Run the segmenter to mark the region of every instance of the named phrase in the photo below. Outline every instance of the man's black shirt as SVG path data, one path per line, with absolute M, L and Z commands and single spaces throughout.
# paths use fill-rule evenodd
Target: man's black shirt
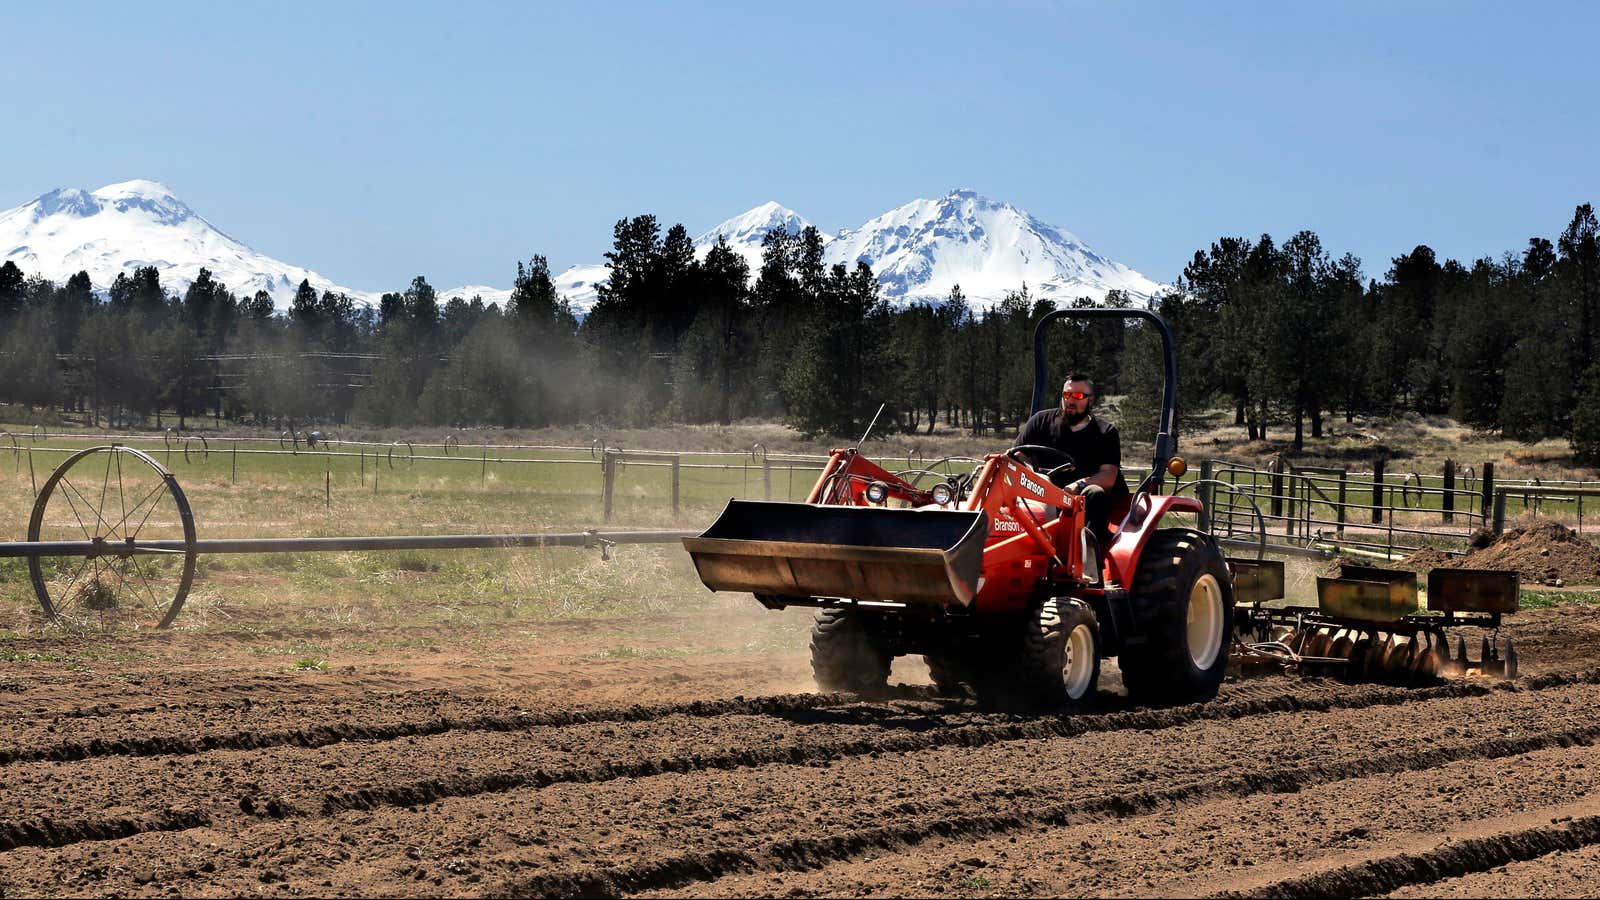
M 1059 485 L 1095 475 L 1103 464 L 1118 465 L 1118 480 L 1107 492 L 1113 495 L 1127 493 L 1129 489 L 1120 469 L 1120 435 L 1115 425 L 1090 413 L 1085 426 L 1076 431 L 1066 424 L 1064 411 L 1060 406 L 1035 413 L 1023 426 L 1017 438 L 1017 445 L 1032 444 L 1052 447 L 1071 455 L 1075 468 L 1051 479 Z M 1040 464 L 1049 465 L 1049 460 L 1040 460 Z

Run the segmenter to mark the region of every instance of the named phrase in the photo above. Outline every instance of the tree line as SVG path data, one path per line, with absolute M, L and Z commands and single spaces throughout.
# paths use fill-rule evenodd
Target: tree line
M 663 230 L 654 215 L 618 220 L 597 301 L 582 317 L 557 292 L 544 257 L 518 262 L 510 300 L 502 307 L 474 298 L 443 301 L 422 275 L 373 306 L 302 283 L 286 311 L 277 312 L 268 293 L 237 296 L 204 269 L 181 295 L 166 290 L 153 266 L 122 274 L 101 294 L 83 271 L 61 284 L 0 265 L 0 400 L 60 410 L 115 427 L 207 416 L 235 422 L 528 427 L 585 422 L 640 426 L 669 422 L 726 423 L 750 417 L 787 420 L 806 433 L 857 434 L 884 404 L 880 427 L 931 432 L 939 424 L 980 434 L 1014 429 L 1030 410 L 1033 323 L 1056 306 L 1021 286 L 987 309 L 974 310 L 958 287 L 940 301 L 890 307 L 866 263 L 826 265 L 818 230 L 768 232 L 757 272 L 723 240 L 700 257 L 682 224 Z M 1554 242 L 1535 236 L 1523 251 L 1461 264 L 1421 246 L 1393 259 L 1382 280 L 1366 278 L 1353 255 L 1332 256 L 1310 230 L 1286 239 L 1225 237 L 1196 253 L 1175 284 L 1149 302 L 1172 324 L 1180 352 L 1180 410 L 1194 412 L 1226 404 L 1252 440 L 1291 427 L 1296 448 L 1333 414 L 1449 413 L 1469 425 L 1525 440 L 1565 436 L 1586 461 L 1600 461 L 1600 260 L 1594 211 L 1586 203 Z M 1090 372 L 1103 395 L 1121 395 L 1125 431 L 1153 423 L 1161 382 L 1159 350 L 1146 328 L 1100 322 L 1066 324 L 1050 333 L 1055 367 Z M 1129 307 L 1134 299 L 1113 290 L 1101 303 Z

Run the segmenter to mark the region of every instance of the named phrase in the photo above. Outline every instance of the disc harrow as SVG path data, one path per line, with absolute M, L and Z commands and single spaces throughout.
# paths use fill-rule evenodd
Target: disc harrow
M 1242 666 L 1280 667 L 1305 674 L 1330 675 L 1354 681 L 1406 685 L 1426 684 L 1448 677 L 1479 676 L 1513 679 L 1518 675 L 1518 655 L 1511 638 L 1499 635 L 1503 616 L 1516 612 L 1521 583 L 1516 572 L 1440 568 L 1429 571 L 1426 611 L 1421 607 L 1415 572 L 1346 565 L 1338 577 L 1318 578 L 1318 605 L 1278 604 L 1283 596 L 1283 565 L 1280 561 L 1231 561 L 1239 602 L 1236 613 L 1235 650 Z M 1471 658 L 1466 631 L 1478 630 L 1478 659 Z

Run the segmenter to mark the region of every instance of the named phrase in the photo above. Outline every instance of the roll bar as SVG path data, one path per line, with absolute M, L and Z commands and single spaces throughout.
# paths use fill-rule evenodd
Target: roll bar
M 1051 311 L 1041 318 L 1034 330 L 1034 380 L 1031 409 L 1036 413 L 1045 408 L 1046 382 L 1048 377 L 1047 342 L 1047 326 L 1060 319 L 1144 319 L 1154 325 L 1162 338 L 1165 365 L 1160 422 L 1156 437 L 1152 473 L 1140 490 L 1152 489 L 1159 492 L 1168 463 L 1178 450 L 1175 423 L 1176 386 L 1176 348 L 1169 326 L 1160 316 L 1150 310 L 1134 309 L 1083 308 Z

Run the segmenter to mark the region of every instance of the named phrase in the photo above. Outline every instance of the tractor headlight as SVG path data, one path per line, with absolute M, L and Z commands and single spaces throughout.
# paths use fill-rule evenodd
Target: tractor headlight
M 1187 471 L 1187 463 L 1183 458 L 1175 456 L 1168 461 L 1167 469 L 1173 476 L 1181 478 Z
M 873 481 L 866 489 L 865 494 L 868 501 L 875 505 L 881 504 L 887 499 L 889 492 L 889 488 L 887 484 L 879 481 Z
M 931 493 L 932 498 L 935 503 L 942 506 L 947 505 L 954 499 L 954 492 L 950 485 L 946 484 L 938 484 L 932 488 Z

